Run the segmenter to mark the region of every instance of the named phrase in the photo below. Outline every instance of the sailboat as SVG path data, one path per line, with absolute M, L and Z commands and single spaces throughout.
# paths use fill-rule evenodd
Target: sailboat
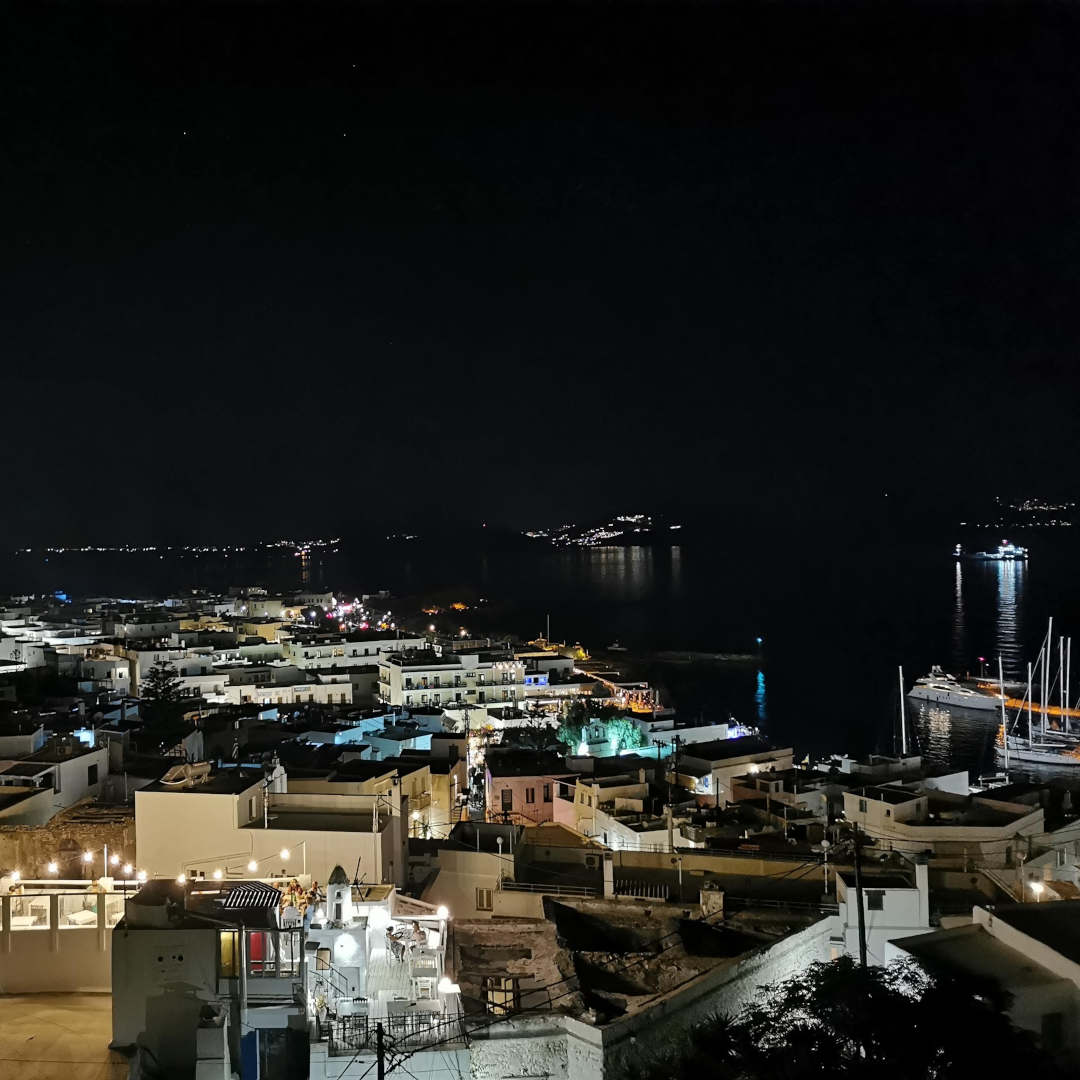
M 1035 665 L 1028 664 L 1027 690 L 1024 699 L 1018 703 L 1006 698 L 999 657 L 999 675 L 1002 721 L 995 744 L 995 753 L 998 760 L 1004 762 L 1006 773 L 1011 762 L 1064 767 L 1080 766 L 1080 732 L 1070 731 L 1070 719 L 1080 719 L 1080 709 L 1068 707 L 1071 670 L 1071 639 L 1058 638 L 1058 671 L 1053 675 L 1050 667 L 1053 648 L 1053 621 L 1052 617 Z M 1037 673 L 1039 682 L 1038 722 L 1036 723 L 1033 701 L 1034 677 Z M 1007 721 L 1006 700 L 1018 706 L 1011 725 Z M 1056 707 L 1050 704 L 1055 686 L 1059 693 L 1060 705 Z M 1021 718 L 1026 712 L 1026 738 L 1022 732 Z M 1059 728 L 1052 726 L 1055 721 L 1061 722 Z

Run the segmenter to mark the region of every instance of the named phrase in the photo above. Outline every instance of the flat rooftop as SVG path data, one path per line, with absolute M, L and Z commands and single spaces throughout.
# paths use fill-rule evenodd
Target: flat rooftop
M 740 757 L 746 755 L 767 753 L 775 750 L 766 740 L 757 736 L 749 735 L 740 737 L 685 745 L 680 750 L 680 758 L 690 758 L 708 761 L 714 761 Z
M 926 797 L 926 793 L 914 792 L 904 788 L 885 785 L 871 787 L 866 787 L 859 789 L 854 793 L 861 797 L 893 805 L 905 804 Z
M 1069 900 L 1035 904 L 1000 905 L 993 909 L 994 916 L 1020 932 L 1048 946 L 1075 963 L 1080 963 L 1080 900 Z
M 112 1036 L 112 998 L 111 994 L 81 993 L 65 994 L 37 993 L 26 995 L 7 995 L 3 998 L 4 1022 L 0 1029 L 0 1059 L 6 1063 L 4 1074 L 11 1077 L 30 1077 L 41 1080 L 125 1080 L 129 1070 L 128 1060 L 123 1054 L 108 1049 Z
M 347 833 L 371 832 L 372 812 L 370 808 L 348 812 L 289 810 L 282 811 L 271 804 L 268 828 L 300 832 L 305 831 L 340 832 Z M 378 831 L 382 832 L 390 823 L 392 815 L 380 811 L 378 819 Z M 240 827 L 244 830 L 262 830 L 264 826 L 261 817 Z
M 941 931 L 898 939 L 895 944 L 930 968 L 939 966 L 946 969 L 959 970 L 995 980 L 1005 988 L 1038 987 L 1057 985 L 1071 987 L 1069 980 L 1055 975 L 1019 951 L 1004 944 L 978 925 L 971 924 Z M 1063 901 L 1031 906 L 1056 907 L 1071 903 Z
M 196 782 L 189 785 L 165 784 L 160 779 L 140 790 L 144 792 L 174 792 L 180 794 L 240 794 L 263 780 L 263 774 L 252 771 L 234 770 L 220 770 L 206 778 L 205 782 Z

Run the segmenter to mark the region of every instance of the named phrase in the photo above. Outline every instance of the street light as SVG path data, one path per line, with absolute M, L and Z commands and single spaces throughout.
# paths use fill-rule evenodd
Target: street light
M 1036 903 L 1041 902 L 1041 896 L 1044 889 L 1043 883 L 1039 881 L 1032 881 L 1030 884 L 1031 890 L 1036 898 Z
M 58 874 L 58 863 L 55 861 L 50 861 L 47 865 L 47 872 L 50 874 Z

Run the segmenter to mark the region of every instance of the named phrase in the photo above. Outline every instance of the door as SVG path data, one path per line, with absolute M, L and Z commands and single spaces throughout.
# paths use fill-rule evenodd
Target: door
M 508 812 L 512 811 L 513 794 L 512 789 L 506 788 L 501 792 L 502 808 L 503 812 Z

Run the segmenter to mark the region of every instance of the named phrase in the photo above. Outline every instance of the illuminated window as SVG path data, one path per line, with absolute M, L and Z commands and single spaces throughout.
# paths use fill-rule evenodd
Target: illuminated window
M 520 990 L 517 978 L 499 976 L 487 976 L 482 980 L 489 1012 L 498 1015 L 506 1015 L 520 1009 Z
M 493 911 L 492 894 L 492 889 L 476 888 L 476 907 L 478 911 Z
M 237 931 L 219 931 L 219 978 L 236 978 L 239 974 L 239 965 Z

